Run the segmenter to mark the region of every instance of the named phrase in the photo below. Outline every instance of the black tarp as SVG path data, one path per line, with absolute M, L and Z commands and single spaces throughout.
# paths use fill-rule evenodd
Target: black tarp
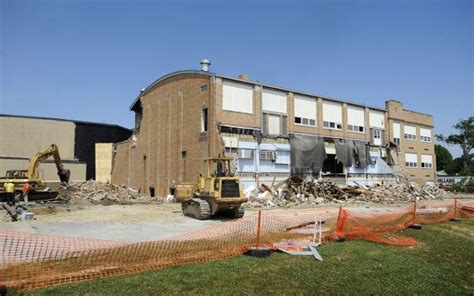
M 319 137 L 300 135 L 293 135 L 290 136 L 291 158 L 291 173 L 300 177 L 303 178 L 307 175 L 311 175 L 315 176 L 318 175 L 323 165 L 324 161 L 327 157 L 324 144 L 324 139 Z
M 368 166 L 370 157 L 369 155 L 369 151 L 367 143 L 363 141 L 354 141 L 354 148 L 356 163 L 355 161 L 356 167 L 364 168 Z
M 342 163 L 345 167 L 351 166 L 355 163 L 354 156 L 354 144 L 352 140 L 338 139 L 334 139 L 335 144 L 337 161 Z

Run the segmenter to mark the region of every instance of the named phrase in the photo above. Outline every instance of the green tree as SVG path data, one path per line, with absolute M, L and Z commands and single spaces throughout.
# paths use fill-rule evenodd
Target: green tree
M 445 142 L 448 144 L 461 146 L 462 154 L 461 158 L 462 162 L 462 173 L 469 175 L 473 173 L 470 168 L 473 156 L 470 152 L 474 147 L 474 115 L 465 120 L 462 119 L 457 123 L 453 126 L 457 131 L 457 134 L 452 134 L 446 137 L 442 135 L 437 135 L 437 139 Z
M 449 175 L 463 175 L 463 161 L 461 157 L 457 158 L 456 158 L 450 162 L 450 164 L 445 167 L 445 172 Z
M 448 149 L 441 145 L 437 144 L 435 146 L 436 163 L 436 167 L 438 171 L 445 170 L 451 163 L 453 159 L 452 155 L 449 151 Z

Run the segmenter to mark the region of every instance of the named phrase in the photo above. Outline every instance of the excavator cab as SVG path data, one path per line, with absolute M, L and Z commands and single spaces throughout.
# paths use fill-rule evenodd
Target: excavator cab
M 241 218 L 244 214 L 244 209 L 240 205 L 248 200 L 243 194 L 240 178 L 235 175 L 231 165 L 233 158 L 225 157 L 218 157 L 216 158 L 209 158 L 204 161 L 204 174 L 200 174 L 198 184 L 193 193 L 193 198 L 186 199 L 182 203 L 182 209 L 184 215 L 200 219 L 207 219 L 219 213 L 224 213 L 234 218 Z

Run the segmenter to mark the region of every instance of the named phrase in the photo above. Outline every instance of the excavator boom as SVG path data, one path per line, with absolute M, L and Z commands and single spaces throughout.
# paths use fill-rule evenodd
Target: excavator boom
M 50 146 L 37 153 L 31 160 L 28 167 L 27 172 L 27 179 L 31 179 L 35 178 L 38 167 L 40 163 L 47 159 L 51 156 L 54 158 L 58 173 L 61 183 L 68 183 L 70 178 L 70 171 L 64 168 L 61 162 L 58 146 L 52 143 Z

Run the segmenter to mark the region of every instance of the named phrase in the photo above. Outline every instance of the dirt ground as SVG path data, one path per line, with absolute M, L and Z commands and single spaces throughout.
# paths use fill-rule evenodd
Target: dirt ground
M 181 205 L 176 203 L 140 203 L 124 205 L 99 205 L 85 201 L 70 203 L 60 203 L 50 202 L 42 204 L 31 205 L 27 208 L 36 215 L 33 221 L 22 221 L 12 222 L 6 211 L 0 210 L 0 229 L 7 229 L 11 230 L 61 236 L 82 237 L 111 240 L 133 242 L 158 240 L 176 236 L 208 226 L 228 221 L 228 218 L 220 217 L 203 221 L 185 217 L 181 212 Z M 357 212 L 387 212 L 410 206 L 410 203 L 385 205 L 377 204 L 347 204 L 343 206 Z M 247 209 L 245 216 L 255 215 L 259 209 Z M 424 202 L 432 205 L 446 203 L 446 201 L 434 201 Z M 286 209 L 271 209 L 263 208 L 263 211 L 283 211 Z M 334 208 L 339 205 L 329 204 L 321 207 Z M 465 201 L 473 202 L 473 198 Z

